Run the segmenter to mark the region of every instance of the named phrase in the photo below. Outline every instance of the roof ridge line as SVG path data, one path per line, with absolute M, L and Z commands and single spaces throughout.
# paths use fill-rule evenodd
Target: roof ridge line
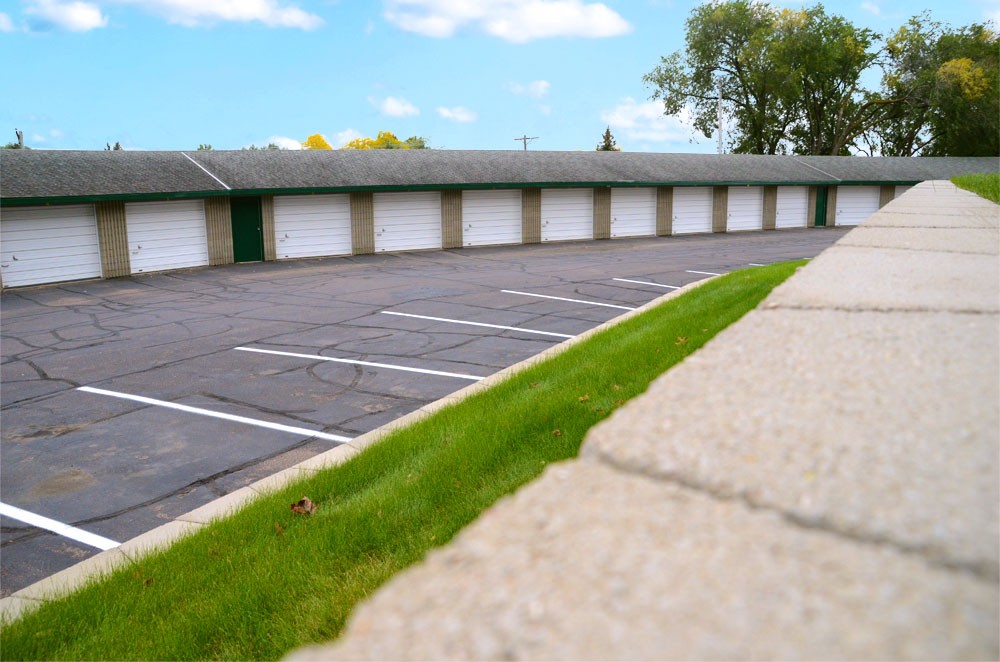
M 833 179 L 838 182 L 842 182 L 843 180 L 819 168 L 813 166 L 803 161 L 797 156 L 792 156 L 793 160 L 803 165 L 829 177 Z
M 180 153 L 220 184 L 227 190 L 232 190 L 230 186 L 228 185 L 202 165 L 195 160 L 186 153 L 182 151 Z

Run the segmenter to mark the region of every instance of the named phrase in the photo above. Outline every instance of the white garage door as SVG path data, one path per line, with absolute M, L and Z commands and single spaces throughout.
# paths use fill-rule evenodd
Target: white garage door
M 713 189 L 709 187 L 675 187 L 673 193 L 673 234 L 712 232 Z
M 0 211 L 0 270 L 4 287 L 11 287 L 101 277 L 100 250 L 93 205 L 64 206 L 21 208 L 6 208 Z
M 203 200 L 190 201 L 177 201 L 126 203 L 125 208 L 131 268 L 132 274 L 208 265 L 207 235 Z
M 727 231 L 738 231 L 761 230 L 763 223 L 763 187 L 730 187 L 728 191 L 727 214 Z
M 808 226 L 809 204 L 809 189 L 805 186 L 779 186 L 777 191 L 775 227 L 779 229 L 784 228 L 799 228 Z
M 656 188 L 611 188 L 611 237 L 646 236 L 656 235 Z
M 841 186 L 837 188 L 836 201 L 836 226 L 848 226 L 860 224 L 879 209 L 880 193 L 880 187 L 874 186 Z
M 541 238 L 543 242 L 568 240 L 593 239 L 593 189 L 543 189 L 541 196 Z
M 349 195 L 342 194 L 332 195 L 280 196 L 274 197 L 274 212 L 276 257 L 280 259 L 338 255 L 348 255 L 352 253 L 352 236 Z
M 463 242 L 465 246 L 499 245 L 504 244 L 522 244 L 522 207 L 521 192 L 517 190 L 473 190 L 462 192 Z
M 430 249 L 440 249 L 442 245 L 441 197 L 439 192 L 429 192 L 401 193 L 374 193 L 374 239 L 376 252 Z

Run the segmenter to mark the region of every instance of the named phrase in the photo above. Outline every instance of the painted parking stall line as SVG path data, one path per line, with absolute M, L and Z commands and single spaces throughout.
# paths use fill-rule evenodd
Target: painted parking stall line
M 701 275 L 714 276 L 721 276 L 726 274 L 720 273 L 703 271 L 691 270 L 686 270 L 686 273 L 697 274 Z
M 264 349 L 247 347 L 236 347 L 235 350 L 247 352 L 325 361 L 408 372 L 478 381 L 486 377 L 465 374 L 440 371 L 358 360 L 329 357 L 324 356 Z
M 670 289 L 680 289 L 680 286 L 675 286 L 669 285 L 646 281 L 642 281 L 629 279 L 619 278 L 613 278 L 614 281 L 638 284 L 643 285 L 665 288 Z
M 55 520 L 0 502 L 0 514 L 38 528 L 44 529 L 75 541 L 105 551 L 118 547 L 120 543 Z
M 380 311 L 384 314 L 412 318 L 462 325 L 466 325 L 505 330 L 538 335 L 567 339 L 576 337 L 572 335 L 508 326 L 436 317 L 405 313 L 390 311 Z
M 568 298 L 517 291 L 507 290 L 500 290 L 504 293 L 525 296 L 555 300 L 582 304 L 595 306 L 606 307 L 630 311 L 637 309 L 632 307 L 585 300 L 581 300 Z
M 299 427 L 281 424 L 180 404 L 146 397 L 85 386 L 76 388 L 77 390 L 89 393 L 107 396 L 175 410 L 254 426 L 279 431 L 341 443 L 351 442 L 351 438 L 326 433 Z

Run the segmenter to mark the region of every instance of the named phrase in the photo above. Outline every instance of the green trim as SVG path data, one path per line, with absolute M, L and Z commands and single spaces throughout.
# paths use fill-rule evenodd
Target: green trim
M 226 197 L 236 192 L 226 191 L 186 191 L 181 192 L 146 193 L 140 194 L 116 194 L 42 197 L 10 198 L 0 198 L 0 207 L 41 206 L 90 203 L 110 201 L 123 201 L 127 202 L 190 199 L 201 199 L 215 197 Z
M 315 195 L 339 193 L 462 190 L 569 188 L 640 188 L 669 186 L 673 187 L 756 186 L 887 186 L 915 185 L 924 180 L 890 181 L 854 181 L 805 180 L 801 181 L 722 181 L 710 182 L 674 181 L 631 181 L 477 183 L 362 186 L 264 188 L 233 190 L 189 191 L 154 193 L 65 196 L 15 198 L 0 198 L 0 206 L 5 207 L 58 205 L 90 203 L 108 201 L 146 201 L 269 195 Z

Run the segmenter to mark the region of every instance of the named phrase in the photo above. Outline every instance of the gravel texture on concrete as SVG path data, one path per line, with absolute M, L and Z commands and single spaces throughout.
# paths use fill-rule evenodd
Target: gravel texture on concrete
M 997 659 L 1000 654 L 998 594 L 998 441 L 1000 398 L 1000 284 L 996 235 L 1000 208 L 944 182 L 927 182 L 912 189 L 780 287 L 759 307 L 589 433 L 581 458 L 550 468 L 540 479 L 491 509 L 444 548 L 393 580 L 358 609 L 339 642 L 294 652 L 290 659 Z M 980 244 L 965 233 L 937 229 L 987 229 Z M 869 228 L 903 228 L 899 236 Z

